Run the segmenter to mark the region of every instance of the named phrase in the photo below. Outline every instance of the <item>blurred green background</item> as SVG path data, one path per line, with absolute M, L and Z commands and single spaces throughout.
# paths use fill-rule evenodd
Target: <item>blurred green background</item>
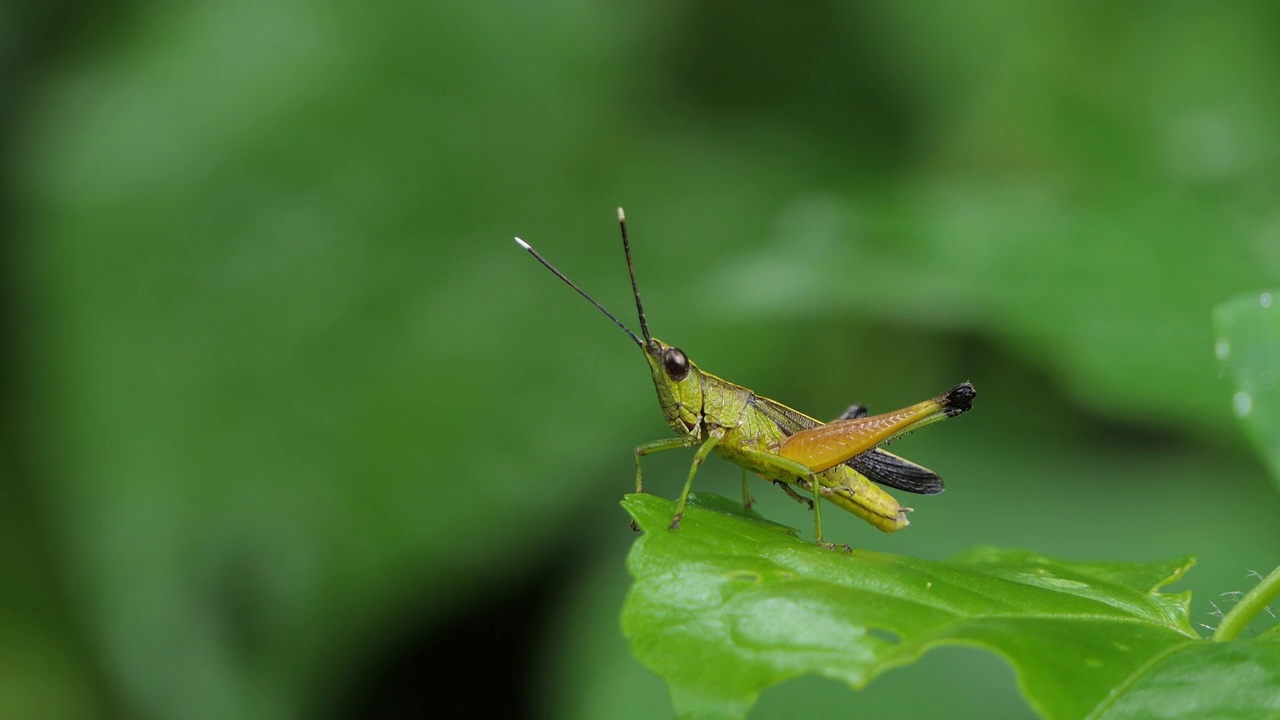
M 141 0 L 107 7 L 79 2 L 0 5 L 4 160 L 6 461 L 0 480 L 0 714 L 4 717 L 223 718 L 453 716 L 657 718 L 671 713 L 664 685 L 630 657 L 617 625 L 631 531 L 617 501 L 633 487 L 632 446 L 667 435 L 641 356 L 626 337 L 510 242 L 517 233 L 629 323 L 630 297 L 613 208 L 627 208 L 637 272 L 653 331 L 714 373 L 822 418 L 858 401 L 888 411 L 970 379 L 979 391 L 974 414 L 895 443 L 893 449 L 942 473 L 947 494 L 913 499 L 913 527 L 892 537 L 828 512 L 831 540 L 936 559 L 979 544 L 1021 547 L 1075 559 L 1156 560 L 1194 552 L 1201 563 L 1176 589 L 1194 590 L 1195 621 L 1214 626 L 1216 607 L 1280 562 L 1277 491 L 1231 415 L 1232 386 L 1214 360 L 1213 305 L 1276 284 L 1280 271 L 1280 10 L 1278 6 L 1092 2 L 1052 7 L 993 2 L 822 2 L 794 7 L 727 2 L 388 3 L 264 0 L 175 5 Z M 1012 671 L 979 650 L 947 649 L 879 679 L 862 693 L 808 678 L 766 692 L 752 717 L 1025 717 Z M 648 490 L 675 497 L 690 457 L 669 452 L 646 463 Z M 760 511 L 811 534 L 808 512 L 759 482 Z M 715 460 L 700 473 L 699 490 L 736 495 L 740 471 Z

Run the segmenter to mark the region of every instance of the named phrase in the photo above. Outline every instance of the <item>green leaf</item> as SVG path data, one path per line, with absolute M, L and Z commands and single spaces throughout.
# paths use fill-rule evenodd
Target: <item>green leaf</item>
M 1152 564 L 1064 562 L 1018 550 L 977 549 L 944 563 L 860 550 L 847 554 L 820 549 L 778 525 L 753 517 L 727 501 L 702 496 L 686 512 L 679 532 L 667 532 L 673 503 L 652 495 L 628 495 L 623 504 L 645 532 L 627 560 L 635 582 L 623 610 L 622 624 L 636 658 L 667 681 L 678 713 L 683 717 L 743 718 L 764 688 L 810 672 L 862 687 L 883 671 L 913 662 L 929 649 L 946 644 L 968 644 L 997 652 L 1013 666 L 1028 702 L 1046 717 L 1073 718 L 1097 713 L 1124 718 L 1152 705 L 1145 695 L 1160 687 L 1162 708 L 1182 702 L 1177 693 L 1197 693 L 1196 708 L 1211 715 L 1229 715 L 1244 696 L 1280 698 L 1280 644 L 1258 641 L 1231 644 L 1235 653 L 1209 650 L 1188 622 L 1189 593 L 1165 594 L 1159 588 L 1177 579 L 1193 564 L 1190 557 Z M 1248 688 L 1232 683 L 1217 697 L 1187 678 L 1220 676 L 1243 659 L 1261 670 L 1241 676 Z
M 1234 642 L 1186 642 L 1164 655 L 1155 658 L 1095 711 L 1090 717 L 1111 720 L 1123 718 L 1243 718 L 1274 717 L 1280 710 L 1280 644 L 1277 639 L 1258 638 Z
M 1278 290 L 1239 297 L 1218 306 L 1214 309 L 1215 353 L 1233 378 L 1235 390 L 1232 400 L 1232 407 L 1248 435 L 1272 470 L 1272 478 L 1280 484 L 1280 387 L 1277 383 L 1277 369 L 1280 365 L 1280 310 L 1272 306 L 1280 295 Z

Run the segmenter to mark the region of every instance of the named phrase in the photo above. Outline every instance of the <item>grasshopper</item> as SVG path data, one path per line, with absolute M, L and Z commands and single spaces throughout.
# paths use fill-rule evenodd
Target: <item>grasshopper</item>
M 838 418 L 827 424 L 700 369 L 682 350 L 651 336 L 634 274 L 624 211 L 618 208 L 618 219 L 643 340 L 518 236 L 514 241 L 622 329 L 644 352 L 665 419 L 677 436 L 638 445 L 634 451 L 637 493 L 643 492 L 642 456 L 669 450 L 697 448 L 669 529 L 678 529 L 697 469 L 712 452 L 743 468 L 743 496 L 746 509 L 753 504 L 748 481 L 751 472 L 776 485 L 797 501 L 808 503 L 814 513 L 816 543 L 829 549 L 837 546 L 822 540 L 821 501 L 828 501 L 888 533 L 908 526 L 907 509 L 875 483 L 918 494 L 937 494 L 944 490 L 941 478 L 929 469 L 881 449 L 880 445 L 924 426 L 968 411 L 976 392 L 968 381 L 928 400 L 881 415 L 869 416 L 862 405 L 854 405 Z M 812 500 L 801 496 L 792 486 L 811 494 Z

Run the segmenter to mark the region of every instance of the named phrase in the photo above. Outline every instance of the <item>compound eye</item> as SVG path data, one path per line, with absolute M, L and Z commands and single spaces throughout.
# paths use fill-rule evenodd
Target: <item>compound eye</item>
M 666 350 L 663 361 L 666 374 L 674 381 L 679 381 L 685 378 L 689 374 L 690 366 L 687 357 L 682 351 L 673 347 Z

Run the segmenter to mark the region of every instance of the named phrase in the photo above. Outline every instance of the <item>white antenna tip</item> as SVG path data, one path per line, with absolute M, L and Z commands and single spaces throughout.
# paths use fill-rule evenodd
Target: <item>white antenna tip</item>
M 519 237 L 515 237 L 514 239 L 516 243 L 526 250 L 531 250 L 530 244 L 528 244 Z
M 618 207 L 617 211 L 619 222 L 625 222 L 625 215 L 622 207 Z

